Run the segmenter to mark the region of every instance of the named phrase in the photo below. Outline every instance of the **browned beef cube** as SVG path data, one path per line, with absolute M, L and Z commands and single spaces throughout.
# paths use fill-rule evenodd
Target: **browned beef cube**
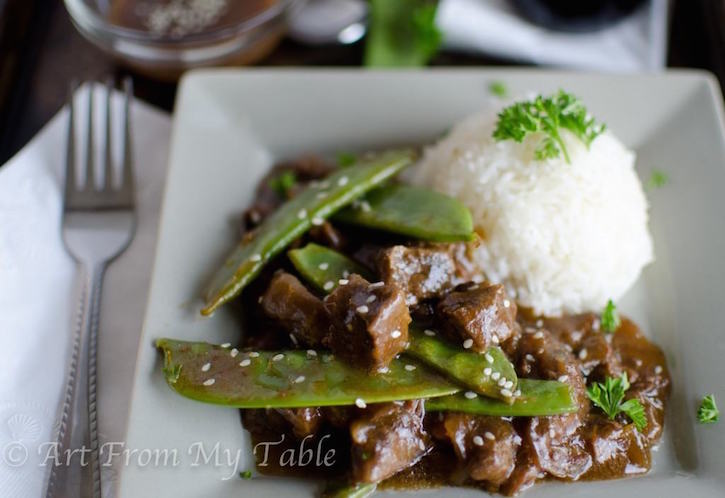
M 329 316 L 321 300 L 315 296 L 294 276 L 285 272 L 278 272 L 272 279 L 267 290 L 262 296 L 261 303 L 264 312 L 271 318 L 275 320 L 286 330 L 290 333 L 294 341 L 298 341 L 306 346 L 315 347 L 320 346 L 329 329 Z
M 388 248 L 380 252 L 377 263 L 378 270 L 384 282 L 397 286 L 405 291 L 407 304 L 415 305 L 421 301 L 440 296 L 457 285 L 461 283 L 474 278 L 473 270 L 462 261 L 466 245 L 460 244 L 440 244 L 433 246 L 412 247 L 399 245 Z
M 439 321 L 443 332 L 451 339 L 462 344 L 466 348 L 480 352 L 484 352 L 489 346 L 501 344 L 515 333 L 516 304 L 507 297 L 504 287 L 499 284 L 492 285 L 484 284 L 467 284 L 448 294 L 439 302 L 437 308 Z
M 356 482 L 379 482 L 416 463 L 429 450 L 429 437 L 423 428 L 424 408 L 422 399 L 413 401 L 379 404 L 366 409 L 363 415 L 351 423 L 350 430 L 352 441 L 352 469 L 353 477 Z
M 499 417 L 477 416 L 460 413 L 446 413 L 442 422 L 444 432 L 447 437 L 460 461 L 464 462 L 469 476 L 475 481 L 485 481 L 496 488 L 510 477 L 515 467 L 517 451 L 521 441 L 510 422 Z
M 307 436 L 316 434 L 323 420 L 322 412 L 317 408 L 295 408 L 293 409 L 274 409 L 276 413 L 280 414 L 292 427 L 293 433 L 296 437 L 301 439 Z
M 386 367 L 394 357 L 406 347 L 408 340 L 408 325 L 411 320 L 403 292 L 398 288 L 386 285 L 371 284 L 357 274 L 352 274 L 344 285 L 339 285 L 325 300 L 325 307 L 329 312 L 332 322 L 331 332 L 327 340 L 329 347 L 338 356 L 366 368 L 375 369 Z
M 640 433 L 632 423 L 624 425 L 616 421 L 608 420 L 605 416 L 592 415 L 583 432 L 583 437 L 588 451 L 592 456 L 593 464 L 588 473 L 593 476 L 610 475 L 633 475 L 646 472 L 650 467 L 650 455 L 646 436 Z

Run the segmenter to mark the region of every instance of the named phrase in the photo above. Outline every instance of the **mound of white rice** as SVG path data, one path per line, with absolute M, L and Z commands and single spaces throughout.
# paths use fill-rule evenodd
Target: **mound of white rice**
M 561 158 L 544 161 L 534 160 L 534 151 L 542 136 L 532 135 L 521 144 L 510 140 L 498 142 L 491 138 L 497 119 L 493 112 L 471 116 L 456 126 L 448 135 L 426 151 L 419 165 L 412 170 L 410 178 L 413 183 L 424 185 L 458 198 L 471 209 L 476 229 L 483 241 L 474 251 L 474 259 L 491 281 L 505 283 L 520 303 L 546 315 L 602 310 L 609 298 L 616 300 L 636 281 L 643 267 L 653 259 L 652 242 L 647 228 L 648 206 L 639 180 L 634 170 L 635 155 L 608 131 L 598 137 L 589 148 L 565 130 L 563 137 L 571 159 L 571 165 Z

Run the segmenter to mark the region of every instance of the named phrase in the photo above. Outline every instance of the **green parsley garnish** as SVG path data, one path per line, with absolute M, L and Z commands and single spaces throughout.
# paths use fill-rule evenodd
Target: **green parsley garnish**
M 280 197 L 287 197 L 291 189 L 296 185 L 297 181 L 296 174 L 292 171 L 284 171 L 269 181 L 269 187 L 273 189 Z
M 506 85 L 500 81 L 492 81 L 489 85 L 489 92 L 493 95 L 499 97 L 503 97 L 507 96 L 508 92 Z
M 698 421 L 703 424 L 709 424 L 717 422 L 719 419 L 719 411 L 715 401 L 714 395 L 711 394 L 704 397 L 697 412 Z
M 669 179 L 667 174 L 660 170 L 654 169 L 651 173 L 649 180 L 647 183 L 647 187 L 651 189 L 652 188 L 660 188 L 664 186 L 668 183 Z
M 562 153 L 567 163 L 571 162 L 567 149 L 561 135 L 561 130 L 566 129 L 577 137 L 588 147 L 594 139 L 605 131 L 605 125 L 596 123 L 578 98 L 561 90 L 556 95 L 548 97 L 538 96 L 534 100 L 517 102 L 510 106 L 503 109 L 498 115 L 498 124 L 492 136 L 497 140 L 512 140 L 521 143 L 527 135 L 538 132 L 543 133 L 544 137 L 535 150 L 535 159 L 542 160 L 558 157 Z
M 646 427 L 647 421 L 644 412 L 644 408 L 636 397 L 623 402 L 625 392 L 629 389 L 630 385 L 625 371 L 620 378 L 606 377 L 604 384 L 596 382 L 587 388 L 587 393 L 592 402 L 606 413 L 611 421 L 620 413 L 626 414 L 632 421 L 638 430 L 641 431 Z
M 601 315 L 601 326 L 604 331 L 610 333 L 614 333 L 618 329 L 621 324 L 621 320 L 618 313 L 616 306 L 610 298 Z
M 385 67 L 423 66 L 437 53 L 443 36 L 435 24 L 437 2 L 429 0 L 369 0 L 368 32 L 365 48 L 364 60 L 365 66 Z
M 253 471 L 247 470 L 239 473 L 240 478 L 247 480 L 251 479 L 252 477 L 252 472 Z
M 355 154 L 348 152 L 339 152 L 337 155 L 337 163 L 339 167 L 348 167 L 354 165 L 357 161 L 357 157 Z

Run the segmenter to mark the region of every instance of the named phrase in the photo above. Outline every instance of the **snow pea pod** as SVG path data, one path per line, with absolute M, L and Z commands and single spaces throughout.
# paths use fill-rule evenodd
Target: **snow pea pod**
M 414 155 L 410 150 L 385 152 L 362 161 L 355 166 L 337 171 L 315 186 L 311 186 L 284 204 L 265 220 L 260 227 L 246 236 L 237 246 L 214 276 L 207 292 L 205 307 L 200 311 L 204 315 L 210 315 L 220 306 L 237 296 L 247 284 L 257 276 L 265 264 L 313 225 L 327 218 L 338 210 L 397 173 L 412 162 Z
M 319 291 L 325 293 L 332 292 L 338 285 L 338 281 L 350 274 L 356 273 L 371 281 L 372 276 L 369 270 L 341 253 L 314 243 L 309 243 L 303 248 L 290 250 L 287 254 L 298 272 Z
M 468 209 L 458 200 L 438 192 L 422 188 L 402 185 L 388 185 L 371 190 L 363 198 L 335 214 L 334 220 L 353 225 L 391 232 L 422 240 L 441 242 L 470 241 L 474 238 L 472 218 Z
M 568 384 L 556 381 L 527 379 L 521 378 L 519 382 L 520 395 L 516 397 L 512 404 L 499 400 L 481 396 L 471 398 L 463 393 L 458 393 L 453 395 L 433 398 L 426 401 L 426 410 L 432 412 L 453 411 L 480 415 L 499 416 L 543 416 L 563 414 L 576 411 L 578 407 L 572 395 L 571 390 Z
M 238 408 L 286 408 L 343 405 L 355 405 L 448 395 L 461 389 L 436 373 L 409 359 L 394 360 L 386 373 L 372 375 L 335 358 L 329 353 L 298 350 L 286 351 L 261 351 L 256 354 L 241 352 L 203 342 L 189 342 L 161 338 L 156 344 L 164 353 L 164 373 L 169 386 L 183 396 L 203 402 Z
M 445 375 L 455 382 L 464 386 L 477 393 L 510 402 L 512 398 L 501 393 L 504 389 L 511 393 L 517 389 L 517 377 L 513 366 L 504 353 L 499 347 L 491 347 L 483 354 L 463 349 L 433 335 L 435 333 L 426 329 L 425 333 L 415 328 L 409 328 L 410 344 L 406 354 L 415 358 Z

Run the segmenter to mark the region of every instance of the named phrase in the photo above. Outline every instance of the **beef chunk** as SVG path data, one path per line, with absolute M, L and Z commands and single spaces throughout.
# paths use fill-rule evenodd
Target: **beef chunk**
M 371 284 L 357 274 L 349 276 L 347 284 L 338 286 L 325 300 L 325 307 L 332 318 L 332 329 L 327 342 L 333 353 L 363 367 L 374 369 L 386 367 L 394 357 L 406 347 L 408 340 L 408 325 L 411 320 L 403 292 L 394 286 Z
M 268 288 L 261 298 L 262 309 L 268 316 L 276 321 L 294 337 L 293 341 L 298 341 L 307 346 L 314 347 L 320 346 L 329 329 L 329 317 L 322 301 L 315 296 L 294 276 L 285 272 L 278 272 L 272 279 Z
M 519 494 L 533 485 L 537 479 L 543 478 L 545 474 L 539 467 L 536 454 L 532 447 L 528 442 L 524 441 L 517 454 L 516 459 L 516 467 L 507 481 L 503 483 L 499 490 L 502 493 L 510 496 Z
M 389 403 L 372 406 L 350 425 L 350 432 L 352 440 L 352 467 L 353 477 L 356 482 L 379 482 L 414 464 L 427 453 L 429 446 L 429 437 L 423 426 L 424 410 L 423 400 L 414 400 L 403 403 Z
M 298 438 L 302 439 L 307 436 L 316 434 L 323 420 L 322 412 L 317 408 L 296 408 L 294 409 L 275 409 L 275 411 L 285 419 L 292 427 L 293 434 Z
M 465 464 L 468 475 L 474 480 L 487 482 L 496 488 L 509 478 L 515 467 L 517 450 L 521 441 L 510 422 L 499 417 L 477 416 L 459 413 L 446 413 L 442 422 L 444 433 L 452 445 L 457 457 Z
M 454 291 L 446 295 L 438 304 L 437 309 L 441 330 L 454 341 L 459 342 L 472 342 L 471 348 L 476 351 L 483 352 L 492 345 L 497 345 L 507 340 L 515 331 L 516 304 L 506 296 L 504 287 L 500 285 L 474 284 L 461 285 Z
M 536 456 L 538 465 L 541 469 L 558 478 L 577 479 L 591 467 L 592 459 L 579 432 L 586 419 L 590 407 L 586 389 L 585 380 L 579 370 L 577 361 L 567 346 L 545 330 L 529 329 L 519 340 L 519 373 L 523 376 L 556 380 L 568 383 L 572 388 L 575 399 L 580 408 L 577 412 L 563 415 L 543 417 L 533 417 L 527 421 L 523 436 L 525 443 L 531 446 Z
M 377 264 L 378 269 L 384 282 L 400 287 L 405 291 L 407 304 L 415 305 L 421 301 L 439 296 L 459 284 L 472 279 L 483 280 L 480 276 L 473 273 L 472 266 L 464 262 L 465 245 L 459 244 L 440 244 L 433 246 L 410 247 L 399 245 L 388 248 L 379 253 Z
M 593 414 L 582 434 L 588 451 L 592 457 L 592 466 L 587 474 L 595 475 L 632 475 L 646 472 L 650 466 L 650 457 L 646 437 L 639 432 L 633 424 L 622 424 L 616 421 L 609 420 L 605 417 Z
M 309 232 L 309 236 L 311 240 L 325 246 L 329 247 L 338 251 L 342 251 L 347 244 L 347 240 L 341 231 L 336 228 L 329 222 L 325 221 L 322 225 L 316 226 L 312 226 Z

